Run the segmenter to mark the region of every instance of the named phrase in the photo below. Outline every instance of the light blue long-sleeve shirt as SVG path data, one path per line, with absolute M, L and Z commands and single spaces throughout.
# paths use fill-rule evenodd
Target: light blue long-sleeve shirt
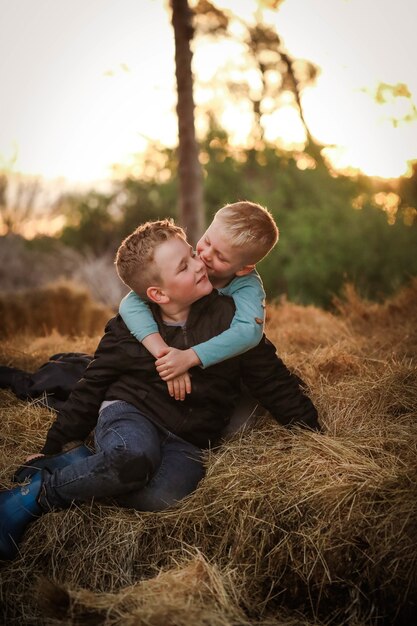
M 264 328 L 265 310 L 265 292 L 258 272 L 254 270 L 247 275 L 236 277 L 224 288 L 219 289 L 219 293 L 233 297 L 236 309 L 230 327 L 218 335 L 205 342 L 192 346 L 200 360 L 203 368 L 210 366 L 243 353 L 256 346 L 261 340 Z M 119 312 L 130 331 L 140 342 L 150 334 L 159 332 L 158 327 L 146 302 L 132 291 L 120 303 Z

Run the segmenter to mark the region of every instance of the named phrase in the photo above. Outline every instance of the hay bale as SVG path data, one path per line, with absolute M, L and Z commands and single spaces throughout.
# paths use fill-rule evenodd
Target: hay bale
M 0 328 L 0 337 L 10 337 L 19 333 L 46 335 L 55 330 L 62 334 L 73 336 L 82 334 L 91 335 L 103 332 L 106 321 L 114 314 L 110 309 L 94 302 L 87 290 L 67 281 L 62 281 L 44 287 L 17 293 L 13 292 L 0 294 L 0 314 L 2 321 Z
M 399 356 L 404 356 L 414 359 L 417 351 L 417 336 L 416 332 L 417 318 L 417 276 L 410 280 L 409 284 L 393 296 L 382 303 L 368 302 L 359 297 L 353 285 L 346 285 L 342 298 L 335 298 L 334 302 L 337 311 L 343 318 L 350 329 L 355 333 L 366 337 L 369 352 L 369 356 L 385 356 L 389 350 Z

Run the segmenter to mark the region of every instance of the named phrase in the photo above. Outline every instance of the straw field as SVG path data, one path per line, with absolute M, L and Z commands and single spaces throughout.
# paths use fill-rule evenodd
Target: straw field
M 111 314 L 110 309 L 93 301 L 88 291 L 84 288 L 76 286 L 73 282 L 61 280 L 56 283 L 37 288 L 23 291 L 0 294 L 0 315 L 2 322 L 0 329 L 0 338 L 6 338 L 21 333 L 43 336 L 55 330 L 65 335 L 94 334 L 100 334 Z
M 303 378 L 318 409 L 324 432 L 287 431 L 266 415 L 206 455 L 207 473 L 197 491 L 175 508 L 162 513 L 143 513 L 92 503 L 45 515 L 29 527 L 17 559 L 0 566 L 0 595 L 4 624 L 36 625 L 219 626 L 392 626 L 413 626 L 417 613 L 417 280 L 390 300 L 378 305 L 361 300 L 350 286 L 332 313 L 312 307 L 302 307 L 284 301 L 268 307 L 267 332 L 286 364 Z M 9 487 L 11 473 L 28 453 L 38 450 L 53 416 L 38 400 L 31 403 L 19 401 L 8 391 L 1 391 L 0 462 L 1 484 Z M 1 341 L 0 363 L 35 370 L 54 352 L 71 351 L 92 352 L 99 336 L 68 337 L 55 331 L 44 336 L 11 333 Z

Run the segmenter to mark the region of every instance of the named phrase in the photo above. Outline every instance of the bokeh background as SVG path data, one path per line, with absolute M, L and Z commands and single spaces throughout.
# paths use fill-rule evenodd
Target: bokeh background
M 202 179 L 204 222 L 224 203 L 248 198 L 269 207 L 282 231 L 279 245 L 259 267 L 270 300 L 286 296 L 292 301 L 329 308 L 346 283 L 352 283 L 363 297 L 378 301 L 390 295 L 416 274 L 417 140 L 417 78 L 411 1 L 337 0 L 215 0 L 189 1 L 194 16 L 190 17 L 195 128 Z M 162 0 L 59 0 L 1 0 L 3 33 L 0 43 L 0 82 L 2 86 L 0 133 L 0 290 L 7 292 L 37 287 L 64 278 L 87 286 L 98 301 L 115 308 L 125 290 L 114 273 L 113 255 L 122 238 L 142 221 L 171 216 L 183 222 L 179 208 L 177 90 L 175 77 L 174 36 L 169 3 Z

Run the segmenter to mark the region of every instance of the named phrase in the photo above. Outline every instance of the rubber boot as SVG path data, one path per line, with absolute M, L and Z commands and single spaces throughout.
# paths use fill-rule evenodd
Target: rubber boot
M 38 457 L 24 463 L 18 468 L 12 478 L 12 481 L 18 483 L 23 482 L 28 478 L 32 477 L 36 473 L 43 469 L 45 469 L 51 473 L 56 469 L 60 469 L 66 466 L 81 460 L 93 454 L 88 447 L 83 444 L 64 452 L 53 455 L 47 455 Z
M 42 472 L 38 472 L 33 477 L 29 483 L 8 490 L 0 491 L 0 560 L 10 560 L 14 558 L 18 551 L 18 545 L 29 523 L 40 516 L 43 512 L 38 502 L 38 497 L 41 489 L 42 481 Z

